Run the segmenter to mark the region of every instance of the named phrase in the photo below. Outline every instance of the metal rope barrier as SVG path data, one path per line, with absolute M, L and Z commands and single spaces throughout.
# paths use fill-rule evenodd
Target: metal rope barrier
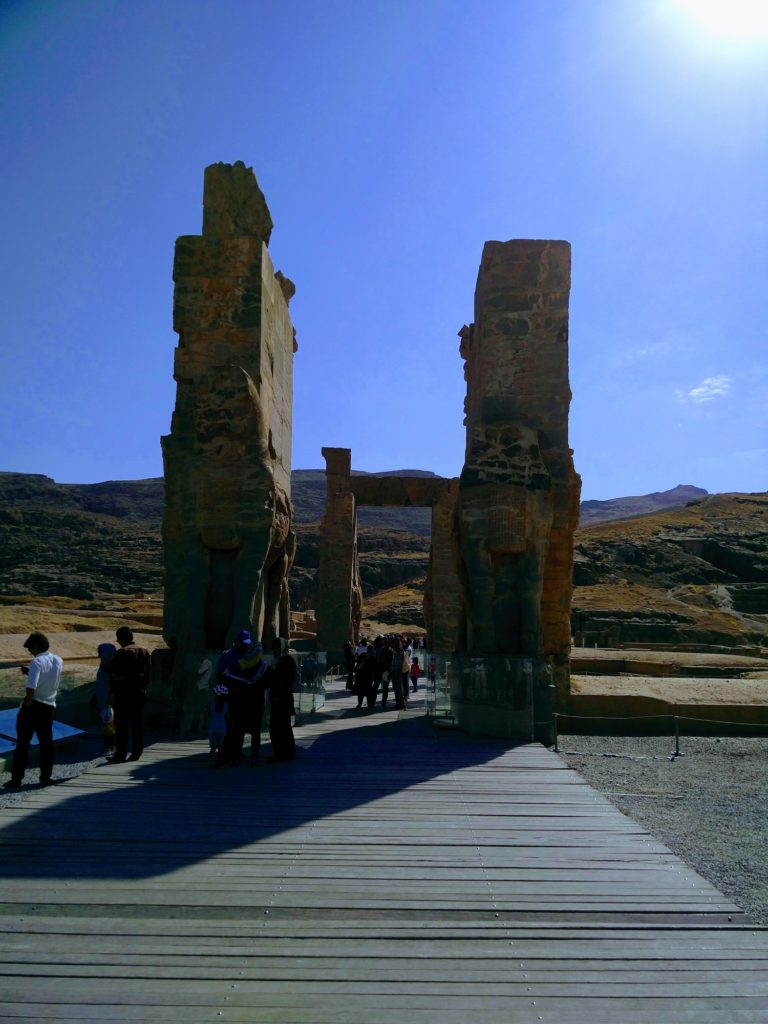
M 558 719 L 563 718 L 588 721 L 635 721 L 651 719 L 659 720 L 672 719 L 674 725 L 675 745 L 675 751 L 670 755 L 671 759 L 684 756 L 680 749 L 680 721 L 713 725 L 721 725 L 737 727 L 748 725 L 750 729 L 755 728 L 768 728 L 768 723 L 762 722 L 752 722 L 748 723 L 680 715 L 668 713 L 662 713 L 654 715 L 620 716 L 592 716 L 574 715 L 566 713 L 554 712 L 552 718 L 555 743 L 553 748 L 556 753 L 560 752 L 559 740 Z M 541 725 L 547 723 L 537 721 L 534 725 Z

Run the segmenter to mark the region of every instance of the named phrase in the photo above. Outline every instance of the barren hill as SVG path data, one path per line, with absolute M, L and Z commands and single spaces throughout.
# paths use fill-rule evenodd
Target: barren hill
M 653 495 L 584 503 L 590 519 L 615 517 L 620 509 L 632 510 L 635 516 L 581 528 L 577 536 L 575 576 L 574 631 L 578 642 L 703 642 L 727 644 L 765 642 L 768 607 L 768 495 L 708 495 L 690 503 L 690 493 L 705 494 L 700 488 L 683 486 Z M 43 475 L 0 473 L 0 595 L 64 595 L 86 600 L 100 594 L 157 593 L 162 585 L 161 525 L 163 480 L 111 481 L 91 485 L 59 484 Z M 359 543 L 364 592 L 378 621 L 420 624 L 420 597 L 428 559 L 430 524 L 429 509 L 361 509 Z M 293 607 L 312 606 L 318 560 L 318 533 L 325 502 L 325 478 L 323 470 L 297 470 L 292 478 L 299 547 L 291 582 Z M 636 515 L 640 508 L 688 501 L 685 507 Z
M 577 642 L 610 646 L 639 642 L 733 644 L 768 643 L 768 493 L 712 495 L 684 507 L 579 529 L 576 539 L 574 578 L 575 585 L 573 625 Z

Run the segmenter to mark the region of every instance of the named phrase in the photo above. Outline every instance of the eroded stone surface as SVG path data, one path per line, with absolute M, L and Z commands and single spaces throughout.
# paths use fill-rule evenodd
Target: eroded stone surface
M 354 640 L 358 636 L 362 609 L 362 598 L 357 551 L 357 515 L 355 498 L 351 486 L 351 449 L 323 448 L 322 453 L 326 463 L 326 482 L 327 492 L 326 509 L 320 528 L 318 588 L 316 607 L 318 649 L 337 654 L 342 651 L 345 642 Z
M 252 171 L 239 162 L 234 165 L 214 164 L 205 171 L 203 235 L 178 238 L 174 268 L 174 328 L 180 336 L 174 362 L 177 396 L 170 434 L 162 439 L 165 474 L 165 509 L 163 527 L 165 570 L 164 636 L 177 653 L 174 672 L 178 703 L 190 723 L 206 696 L 212 658 L 245 627 L 267 642 L 290 628 L 287 575 L 295 550 L 290 491 L 292 391 L 294 335 L 287 304 L 294 287 L 287 278 L 274 272 L 266 246 L 273 222 Z
M 478 654 L 508 654 L 545 659 L 560 692 L 567 693 L 573 539 L 577 523 L 580 484 L 568 445 L 568 413 L 571 394 L 568 379 L 568 299 L 570 280 L 570 247 L 566 242 L 520 240 L 488 243 L 484 247 L 475 296 L 475 322 L 460 332 L 467 384 L 465 415 L 467 434 L 465 461 L 459 484 L 457 518 L 464 597 L 465 650 Z

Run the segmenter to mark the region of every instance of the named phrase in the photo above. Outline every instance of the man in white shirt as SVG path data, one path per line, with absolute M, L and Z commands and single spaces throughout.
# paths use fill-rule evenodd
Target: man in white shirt
M 5 783 L 5 789 L 20 789 L 26 769 L 29 747 L 33 734 L 37 736 L 39 744 L 40 770 L 40 785 L 45 786 L 52 784 L 53 754 L 53 738 L 52 731 L 57 693 L 60 682 L 63 662 L 60 657 L 50 652 L 48 639 L 41 633 L 35 632 L 28 637 L 23 646 L 33 655 L 29 665 L 22 667 L 21 672 L 28 677 L 25 693 L 17 718 L 17 741 L 13 762 L 11 780 Z

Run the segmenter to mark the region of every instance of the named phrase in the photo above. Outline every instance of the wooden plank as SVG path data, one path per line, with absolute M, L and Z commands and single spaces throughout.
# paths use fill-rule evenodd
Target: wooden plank
M 295 763 L 234 772 L 209 772 L 205 743 L 190 741 L 152 746 L 139 764 L 95 769 L 52 790 L 33 791 L 3 811 L 0 838 L 0 1020 L 202 1021 L 218 1019 L 293 1024 L 391 1024 L 409 1021 L 448 1024 L 478 1017 L 488 1024 L 535 1020 L 586 1022 L 747 1024 L 768 1019 L 768 932 L 748 925 L 736 907 L 541 746 L 510 748 L 450 734 L 435 738 L 412 713 L 398 721 L 339 717 L 350 700 L 341 694 L 337 713 L 320 716 L 298 734 L 302 748 Z

